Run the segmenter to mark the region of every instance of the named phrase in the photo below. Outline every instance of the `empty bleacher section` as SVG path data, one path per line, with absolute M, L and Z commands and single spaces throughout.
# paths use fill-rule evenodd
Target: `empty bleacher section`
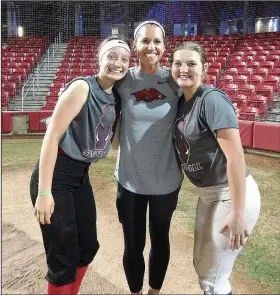
M 76 77 L 97 74 L 98 66 L 97 50 L 101 40 L 110 35 L 119 33 L 130 38 L 132 45 L 134 29 L 138 23 L 146 19 L 154 19 L 162 23 L 166 31 L 166 50 L 160 63 L 165 66 L 170 66 L 170 54 L 183 41 L 194 41 L 200 43 L 207 51 L 208 70 L 206 83 L 222 89 L 240 109 L 240 128 L 243 146 L 280 152 L 280 92 L 279 88 L 280 70 L 280 17 L 274 17 L 280 10 L 279 2 L 251 1 L 91 1 L 5 1 L 1 2 L 2 10 L 2 72 L 1 84 L 2 132 L 7 133 L 15 132 L 16 116 L 27 116 L 27 132 L 45 132 L 45 126 L 41 119 L 50 116 L 57 102 L 59 89 Z M 129 66 L 139 65 L 133 50 Z M 24 37 L 17 37 L 19 25 L 24 33 Z
M 207 83 L 220 88 L 224 90 L 240 109 L 240 119 L 267 121 L 280 121 L 280 113 L 278 119 L 278 111 L 280 68 L 280 33 L 267 33 L 265 34 L 251 34 L 243 36 L 231 35 L 220 36 L 216 35 L 189 37 L 168 37 L 166 44 L 166 50 L 162 59 L 162 65 L 169 66 L 171 52 L 181 43 L 187 41 L 192 41 L 200 43 L 207 51 L 207 62 L 209 66 Z M 79 76 L 91 75 L 96 73 L 98 67 L 97 50 L 100 42 L 100 38 L 86 37 L 75 37 L 69 43 L 68 47 L 49 94 L 46 99 L 46 103 L 41 110 L 52 110 L 54 107 L 58 98 L 59 89 L 71 80 Z M 136 56 L 132 56 L 130 62 L 132 66 L 137 64 Z M 258 61 L 261 55 L 261 62 Z
M 218 73 L 218 86 L 226 92 L 233 101 L 237 103 L 240 109 L 240 119 L 255 120 L 263 120 L 280 121 L 280 116 L 279 111 L 277 111 L 279 96 L 280 66 L 280 35 L 278 31 L 277 33 L 255 34 L 249 34 L 237 41 L 236 48 L 228 62 L 228 65 L 224 71 Z
M 96 38 L 84 37 L 74 37 L 69 43 L 59 69 L 56 74 L 55 78 L 50 89 L 48 96 L 46 97 L 46 101 L 45 105 L 40 109 L 45 110 L 52 110 L 57 102 L 58 94 L 60 88 L 64 87 L 66 83 L 79 76 L 85 76 L 92 75 L 97 73 L 98 65 L 97 51 L 100 43 L 101 39 L 97 37 Z
M 48 37 L 33 37 L 29 36 L 24 38 L 14 37 L 10 37 L 6 47 L 1 49 L 2 58 L 1 83 L 1 107 L 7 107 L 10 99 L 15 99 L 17 93 L 22 87 L 24 82 L 32 72 L 36 66 L 42 54 L 46 51 L 48 43 Z

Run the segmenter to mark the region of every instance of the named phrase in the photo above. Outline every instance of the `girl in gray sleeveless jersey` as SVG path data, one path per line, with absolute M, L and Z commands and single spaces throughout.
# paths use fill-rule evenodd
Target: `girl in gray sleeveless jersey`
M 95 77 L 78 78 L 69 83 L 59 99 L 51 118 L 43 141 L 40 158 L 32 175 L 30 185 L 30 191 L 32 202 L 35 208 L 34 214 L 40 223 L 46 253 L 48 269 L 46 277 L 48 284 L 48 294 L 77 294 L 88 265 L 93 259 L 99 248 L 96 230 L 96 211 L 93 193 L 89 180 L 88 171 L 90 163 L 95 162 L 106 156 L 109 150 L 112 131 L 116 116 L 115 110 L 116 98 L 112 88 L 116 81 L 122 79 L 128 71 L 130 52 L 129 45 L 118 37 L 112 37 L 105 40 L 101 45 L 99 51 L 99 59 L 100 71 Z
M 146 238 L 146 220 L 147 208 L 149 204 L 149 226 L 151 242 L 151 249 L 149 257 L 149 294 L 158 294 L 162 286 L 168 265 L 170 253 L 169 236 L 170 224 L 172 216 L 177 204 L 179 190 L 182 182 L 183 176 L 177 160 L 172 140 L 172 130 L 178 107 L 178 87 L 171 77 L 169 68 L 161 67 L 159 62 L 165 50 L 164 40 L 165 36 L 164 30 L 158 22 L 148 21 L 139 25 L 135 30 L 135 50 L 140 62 L 140 67 L 130 68 L 125 78 L 114 86 L 121 98 L 120 144 L 115 175 L 118 181 L 117 206 L 120 222 L 122 223 L 125 241 L 123 263 L 126 276 L 131 293 L 140 294 L 142 291 L 145 266 L 143 254 Z
M 174 52 L 172 58 L 172 75 L 175 82 L 184 89 L 184 94 L 181 98 L 180 106 L 173 132 L 176 148 L 183 170 L 191 182 L 198 187 L 199 198 L 197 208 L 195 228 L 194 255 L 194 266 L 198 276 L 201 287 L 205 294 L 232 294 L 229 278 L 235 261 L 257 221 L 260 210 L 260 195 L 257 184 L 246 167 L 239 133 L 237 118 L 229 98 L 221 91 L 215 88 L 209 88 L 202 84 L 206 70 L 204 49 L 196 43 L 186 42 L 179 46 Z

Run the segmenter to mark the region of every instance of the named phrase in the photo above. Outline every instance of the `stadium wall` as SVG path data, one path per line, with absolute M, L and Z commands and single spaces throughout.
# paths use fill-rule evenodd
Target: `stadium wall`
M 268 123 L 251 121 L 239 120 L 240 133 L 243 147 L 254 149 L 257 149 L 275 152 L 280 152 L 280 124 Z M 1 130 L 3 134 L 18 134 L 17 130 L 14 129 L 14 123 L 16 118 L 18 122 L 19 116 L 25 121 L 27 117 L 27 122 L 21 122 L 24 124 L 27 123 L 26 134 L 39 133 L 44 133 L 46 129 L 45 125 L 42 120 L 52 115 L 52 111 L 32 111 L 22 112 L 8 111 L 6 112 L 2 112 L 1 125 Z

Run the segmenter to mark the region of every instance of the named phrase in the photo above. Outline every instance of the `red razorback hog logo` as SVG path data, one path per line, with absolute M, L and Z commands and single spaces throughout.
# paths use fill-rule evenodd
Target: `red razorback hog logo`
M 146 88 L 142 90 L 137 92 L 132 93 L 133 96 L 134 94 L 136 98 L 136 102 L 144 101 L 147 102 L 151 102 L 155 100 L 162 100 L 166 98 L 166 96 L 159 92 L 157 89 L 153 88 Z

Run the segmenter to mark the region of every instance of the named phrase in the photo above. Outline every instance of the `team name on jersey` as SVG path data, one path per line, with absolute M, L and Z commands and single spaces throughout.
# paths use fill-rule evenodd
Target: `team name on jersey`
M 89 158 L 93 158 L 97 157 L 100 158 L 104 157 L 107 153 L 106 151 L 101 151 L 91 150 L 85 149 L 84 151 L 83 149 L 82 155 Z
M 200 163 L 196 163 L 194 164 L 189 165 L 187 164 L 183 164 L 181 165 L 184 170 L 190 172 L 194 172 L 202 170 L 203 168 Z

